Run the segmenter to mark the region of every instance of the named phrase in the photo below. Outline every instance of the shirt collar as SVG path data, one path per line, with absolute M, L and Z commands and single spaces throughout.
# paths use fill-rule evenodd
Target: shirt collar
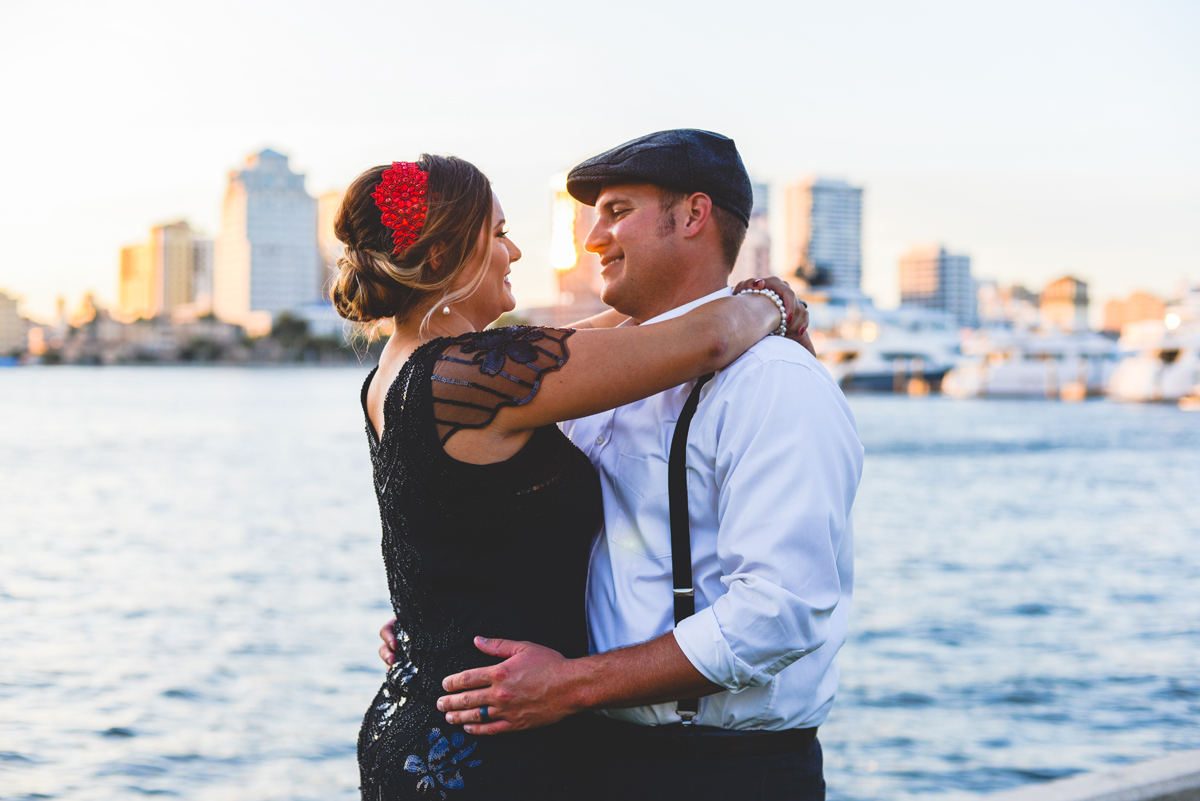
M 682 315 L 700 306 L 724 297 L 728 297 L 732 296 L 732 290 L 729 286 L 685 304 L 678 306 L 651 319 L 644 321 L 643 324 L 648 324 L 666 321 Z

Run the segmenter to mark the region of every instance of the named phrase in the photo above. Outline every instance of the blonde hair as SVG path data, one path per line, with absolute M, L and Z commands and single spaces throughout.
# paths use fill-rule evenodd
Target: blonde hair
M 468 298 L 479 288 L 486 273 L 492 250 L 487 246 L 493 203 L 490 182 L 475 166 L 461 159 L 423 154 L 415 163 L 427 173 L 426 220 L 416 241 L 398 255 L 392 255 L 392 231 L 384 225 L 372 194 L 389 165 L 377 166 L 361 174 L 348 188 L 334 220 L 334 234 L 346 247 L 330 294 L 336 308 L 345 319 L 364 324 L 392 317 L 405 318 L 429 305 L 419 327 L 424 336 L 434 311 Z M 452 289 L 481 246 L 485 247 L 484 266 L 465 286 Z

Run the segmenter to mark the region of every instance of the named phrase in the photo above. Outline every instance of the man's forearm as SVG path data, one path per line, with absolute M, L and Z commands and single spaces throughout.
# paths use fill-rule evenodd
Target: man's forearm
M 709 695 L 725 689 L 708 680 L 692 665 L 678 645 L 671 632 L 647 642 L 571 661 L 574 673 L 572 697 L 576 699 L 579 711 L 596 709 L 630 707 Z

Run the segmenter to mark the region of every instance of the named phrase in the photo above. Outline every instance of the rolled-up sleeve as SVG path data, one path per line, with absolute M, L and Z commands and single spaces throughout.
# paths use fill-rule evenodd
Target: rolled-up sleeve
M 718 542 L 717 553 L 725 593 L 675 628 L 675 637 L 687 658 L 709 680 L 733 692 L 767 684 L 779 671 L 822 646 L 828 637 L 830 617 L 849 586 L 852 561 L 842 553 L 844 535 L 849 531 L 851 509 L 861 476 L 863 452 L 851 414 L 839 390 L 816 362 L 762 361 L 730 381 L 702 406 L 695 433 L 716 442 L 711 454 L 717 487 Z

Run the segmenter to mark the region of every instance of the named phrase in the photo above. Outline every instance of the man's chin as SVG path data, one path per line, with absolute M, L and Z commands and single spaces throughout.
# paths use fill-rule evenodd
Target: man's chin
M 630 318 L 639 323 L 653 315 L 648 313 L 644 303 L 640 303 L 638 297 L 633 293 L 621 290 L 619 286 L 611 286 L 606 284 L 601 292 L 600 297 L 603 302 L 612 309 L 625 316 Z
M 621 312 L 621 307 L 623 295 L 617 282 L 605 282 L 600 293 L 600 298 L 604 304 Z

